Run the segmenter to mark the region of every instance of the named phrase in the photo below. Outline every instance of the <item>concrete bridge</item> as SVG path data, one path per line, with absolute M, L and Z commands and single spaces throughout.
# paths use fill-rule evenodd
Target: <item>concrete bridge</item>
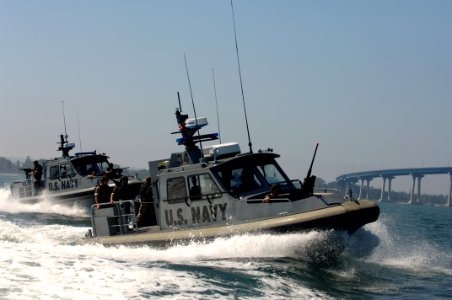
M 451 207 L 452 185 L 452 167 L 433 167 L 431 168 L 418 168 L 396 169 L 381 170 L 361 172 L 351 173 L 342 175 L 336 178 L 339 188 L 339 192 L 345 194 L 351 186 L 355 185 L 359 180 L 360 184 L 360 189 L 358 198 L 366 198 L 369 194 L 369 185 L 370 181 L 376 178 L 382 178 L 382 184 L 380 201 L 384 201 L 384 195 L 386 187 L 386 182 L 388 182 L 388 201 L 390 200 L 391 190 L 391 184 L 393 179 L 398 176 L 412 176 L 412 186 L 409 203 L 411 204 L 416 203 L 420 203 L 421 195 L 421 180 L 425 175 L 442 174 L 448 174 L 450 178 L 449 192 L 446 206 Z M 417 195 L 415 195 L 416 181 L 417 183 Z M 364 184 L 366 184 L 366 188 L 364 188 Z

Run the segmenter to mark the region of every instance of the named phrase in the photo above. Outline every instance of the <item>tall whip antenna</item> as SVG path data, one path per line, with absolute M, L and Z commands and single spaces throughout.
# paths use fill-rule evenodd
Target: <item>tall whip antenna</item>
M 220 144 L 222 143 L 221 140 L 220 120 L 219 117 L 218 102 L 216 89 L 215 76 L 214 70 L 212 67 L 212 74 L 213 80 L 214 92 L 216 103 L 217 122 L 217 123 L 219 135 L 219 140 Z
M 194 100 L 193 96 L 191 83 L 188 68 L 187 61 L 185 53 L 184 52 L 184 57 L 186 72 L 188 80 L 190 92 L 191 99 L 194 113 L 196 127 L 198 127 L 198 123 L 196 111 L 195 107 Z M 201 153 L 203 153 L 202 143 L 200 140 Z M 198 136 L 200 136 L 199 129 L 198 131 Z
M 82 145 L 80 130 L 79 119 L 79 113 L 77 109 L 76 113 L 77 119 L 77 124 L 78 132 L 80 147 L 80 151 L 83 152 Z
M 179 107 L 179 111 L 182 112 L 181 102 L 180 98 L 180 94 L 181 93 L 177 92 Z
M 64 100 L 61 101 L 62 105 L 63 119 L 64 122 L 65 136 L 66 141 L 68 136 L 67 133 L 66 122 L 65 117 L 64 104 Z
M 233 0 L 230 1 L 231 5 L 232 15 L 235 41 L 237 58 L 238 67 L 240 83 L 242 96 L 243 106 L 245 117 L 246 126 L 247 130 L 248 138 L 249 143 L 250 153 L 253 153 L 252 148 L 252 144 L 250 136 L 249 126 L 248 124 L 246 108 L 244 92 L 243 87 L 241 71 L 238 46 L 236 30 L 235 17 L 233 4 Z

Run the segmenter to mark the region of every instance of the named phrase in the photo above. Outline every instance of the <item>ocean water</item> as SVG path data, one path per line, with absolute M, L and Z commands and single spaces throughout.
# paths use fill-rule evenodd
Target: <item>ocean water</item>
M 210 243 L 194 242 L 165 249 L 147 247 L 105 247 L 101 245 L 82 245 L 78 243 L 90 226 L 88 218 L 82 210 L 62 207 L 50 202 L 31 205 L 24 205 L 8 198 L 9 192 L 3 184 L 11 178 L 2 176 L 0 187 L 0 299 L 389 299 L 452 299 L 452 209 L 445 208 L 382 203 L 380 219 L 376 223 L 369 224 L 351 236 L 332 232 L 313 232 L 277 235 L 269 234 L 243 235 L 219 239 Z

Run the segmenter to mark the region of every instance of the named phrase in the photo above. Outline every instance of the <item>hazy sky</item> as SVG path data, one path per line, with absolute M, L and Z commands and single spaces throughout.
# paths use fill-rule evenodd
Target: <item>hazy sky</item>
M 330 182 L 343 173 L 386 168 L 446 166 L 452 165 L 452 132 L 451 124 L 452 102 L 452 0 L 363 1 L 235 0 L 234 5 L 243 82 L 253 150 L 270 147 L 282 155 L 280 162 L 292 178 L 304 178 L 316 143 L 320 143 L 314 173 Z M 15 157 L 50 158 L 60 155 L 56 152 L 59 133 L 64 133 L 62 106 L 64 102 L 68 138 L 80 148 L 80 136 L 83 151 L 97 150 L 108 154 L 113 162 L 125 166 L 145 168 L 148 161 L 168 157 L 171 152 L 179 150 L 172 132 L 177 129 L 174 113 L 177 103 L 177 90 L 181 93 L 183 112 L 193 116 L 189 87 L 184 62 L 184 53 L 187 58 L 197 115 L 208 117 L 210 124 L 202 133 L 218 131 L 212 73 L 214 68 L 219 106 L 222 142 L 238 141 L 244 151 L 248 149 L 236 57 L 230 0 L 178 1 L 100 1 L 0 0 L 0 156 Z M 443 182 L 447 191 L 448 175 L 434 182 Z

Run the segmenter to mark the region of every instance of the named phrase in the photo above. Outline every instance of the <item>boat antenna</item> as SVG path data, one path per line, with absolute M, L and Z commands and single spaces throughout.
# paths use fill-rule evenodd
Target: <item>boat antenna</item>
M 80 151 L 83 152 L 82 145 L 80 130 L 79 117 L 79 112 L 77 109 L 76 113 L 77 119 L 77 125 L 79 140 L 80 147 Z
M 313 195 L 314 188 L 315 184 L 316 176 L 312 175 L 311 176 L 313 166 L 316 156 L 317 151 L 319 144 L 320 143 L 317 143 L 315 149 L 312 160 L 311 161 L 310 167 L 307 174 L 306 178 L 304 180 L 303 185 L 303 189 L 305 193 L 309 196 Z
M 66 143 L 67 141 L 68 136 L 67 133 L 66 122 L 65 117 L 64 104 L 64 100 L 61 101 L 62 105 L 63 119 L 64 122 L 65 136 Z
M 233 4 L 233 0 L 230 1 L 231 5 L 232 15 L 234 32 L 236 51 L 237 60 L 238 66 L 239 76 L 241 89 L 242 99 L 246 125 L 248 137 L 250 152 L 251 153 L 253 153 L 252 148 L 252 144 L 251 140 L 250 133 L 247 116 L 246 108 L 245 99 L 242 80 L 241 69 L 240 63 L 238 46 L 236 30 L 235 17 Z
M 214 92 L 216 104 L 216 105 L 217 123 L 219 136 L 219 140 L 220 144 L 222 143 L 221 140 L 220 120 L 219 117 L 218 102 L 216 89 L 215 78 L 214 68 L 212 68 L 212 72 L 213 82 Z
M 187 61 L 185 53 L 184 52 L 184 57 L 186 72 L 189 85 L 191 99 L 194 113 L 196 127 L 198 127 L 198 121 L 195 107 L 194 100 L 193 96 L 191 83 L 188 68 Z M 200 142 L 201 153 L 203 153 L 202 143 L 201 139 L 199 142 Z M 200 136 L 199 129 L 198 131 L 198 136 Z M 203 157 L 203 154 L 202 155 Z
M 181 102 L 180 98 L 180 94 L 181 93 L 177 92 L 179 107 L 179 111 L 182 112 Z

